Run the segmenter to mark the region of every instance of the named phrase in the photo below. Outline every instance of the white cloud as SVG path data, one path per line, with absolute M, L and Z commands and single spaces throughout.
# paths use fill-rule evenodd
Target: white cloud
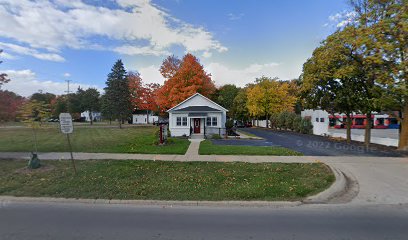
M 63 48 L 92 48 L 93 44 L 89 42 L 91 37 L 100 37 L 118 41 L 118 46 L 112 48 L 119 51 L 134 45 L 134 49 L 129 53 L 138 54 L 150 54 L 155 55 L 164 54 L 169 47 L 176 45 L 181 45 L 189 52 L 217 51 L 222 52 L 228 49 L 217 41 L 210 32 L 201 27 L 197 27 L 177 19 L 164 10 L 147 0 L 115 0 L 121 8 L 113 9 L 87 4 L 79 0 L 66 1 L 62 0 L 44 0 L 40 1 L 22 0 L 0 0 L 0 36 L 18 41 L 38 50 L 43 49 L 52 52 L 57 52 Z M 36 55 L 48 60 L 57 57 L 56 55 Z M 145 46 L 140 46 L 140 41 L 148 42 Z
M 124 46 L 116 47 L 114 50 L 115 52 L 126 55 L 151 55 L 155 56 L 170 55 L 170 53 L 168 51 L 160 49 L 155 49 L 150 46 L 140 47 L 129 45 L 122 45 Z
M 9 52 L 2 51 L 0 54 L 0 58 L 8 59 L 12 60 L 17 58 L 17 57 L 8 53 Z
M 357 14 L 353 11 L 343 11 L 329 16 L 328 21 L 329 19 L 329 22 L 323 25 L 326 27 L 329 26 L 336 26 L 337 28 L 341 28 L 346 26 L 347 25 L 356 21 Z
M 65 73 L 62 75 L 66 78 L 72 77 L 71 76 L 71 74 L 69 73 Z
M 242 13 L 238 14 L 230 13 L 228 15 L 228 19 L 232 21 L 239 20 L 245 15 Z
M 139 69 L 139 72 L 142 78 L 144 83 L 148 84 L 149 83 L 157 83 L 162 84 L 164 83 L 164 79 L 160 72 L 159 73 L 160 66 L 150 65 L 152 66 L 143 67 Z
M 16 93 L 23 96 L 29 96 L 38 91 L 41 90 L 44 92 L 48 92 L 56 94 L 64 94 L 67 89 L 67 82 L 59 82 L 47 80 L 39 80 L 36 75 L 33 71 L 29 69 L 24 70 L 9 70 L 1 71 L 7 74 L 11 81 L 3 86 L 2 88 Z M 70 89 L 75 90 L 80 86 L 84 89 L 91 87 L 96 88 L 100 91 L 104 91 L 103 90 L 94 85 L 83 84 L 79 83 L 74 83 L 70 82 Z
M 246 67 L 242 68 L 232 68 L 224 65 L 220 63 L 213 62 L 205 66 L 205 70 L 212 75 L 212 78 L 217 86 L 228 84 L 234 84 L 241 87 L 245 86 L 248 83 L 254 82 L 256 78 L 264 76 L 271 77 L 277 77 L 284 80 L 292 79 L 298 77 L 300 73 L 291 71 L 282 64 L 276 63 L 256 64 L 252 64 Z
M 26 55 L 34 57 L 42 60 L 46 60 L 58 62 L 62 62 L 66 60 L 61 56 L 55 53 L 41 53 L 35 49 L 25 47 L 14 44 L 8 43 L 0 42 L 0 47 L 21 55 Z

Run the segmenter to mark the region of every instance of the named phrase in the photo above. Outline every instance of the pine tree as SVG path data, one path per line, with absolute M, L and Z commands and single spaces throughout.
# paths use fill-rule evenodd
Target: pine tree
M 122 124 L 127 117 L 131 113 L 131 108 L 130 93 L 128 83 L 127 74 L 123 64 L 121 60 L 118 60 L 111 69 L 111 73 L 109 73 L 107 78 L 105 90 L 105 94 L 107 98 L 107 102 L 111 107 L 112 111 L 112 115 L 119 120 L 119 127 L 122 128 Z

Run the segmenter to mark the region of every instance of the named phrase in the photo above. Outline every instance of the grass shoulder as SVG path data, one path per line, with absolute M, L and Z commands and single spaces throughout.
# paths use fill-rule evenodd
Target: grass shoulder
M 134 153 L 157 154 L 184 154 L 187 150 L 190 143 L 187 139 L 173 138 L 169 138 L 169 144 L 162 146 L 156 144 L 158 140 L 155 134 L 158 128 L 150 126 L 136 127 L 128 127 L 121 129 L 110 126 L 81 126 L 76 126 L 71 136 L 71 140 L 74 152 L 89 152 L 112 153 Z M 26 152 L 33 151 L 33 142 L 32 129 L 23 127 L 21 128 L 4 128 L 0 129 L 0 151 L 17 152 Z M 37 133 L 38 145 L 38 151 L 43 152 L 64 152 L 68 151 L 67 143 L 65 135 L 60 132 L 58 124 L 54 124 L 38 129 Z
M 295 201 L 320 192 L 329 187 L 335 179 L 330 169 L 322 163 L 248 163 L 239 162 L 227 163 L 205 162 L 174 162 L 156 161 L 122 160 L 77 161 L 78 175 L 74 175 L 69 161 L 41 161 L 45 166 L 38 170 L 26 171 L 20 171 L 26 165 L 26 161 L 20 161 L 4 160 L 0 169 L 0 195 L 17 196 L 74 198 L 103 199 L 138 199 L 161 200 L 206 200 L 210 201 L 233 200 Z
M 286 156 L 298 156 L 303 155 L 296 151 L 286 148 L 282 147 L 268 146 L 246 146 L 224 145 L 219 145 L 213 144 L 211 140 L 205 140 L 201 142 L 199 149 L 199 154 L 202 155 L 263 155 Z

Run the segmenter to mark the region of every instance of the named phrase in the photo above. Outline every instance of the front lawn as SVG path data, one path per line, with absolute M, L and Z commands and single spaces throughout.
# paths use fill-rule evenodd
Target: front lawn
M 41 161 L 46 166 L 39 169 L 30 171 L 21 170 L 26 165 L 26 161 L 1 160 L 0 165 L 0 195 L 17 196 L 50 197 L 101 199 L 141 199 L 164 200 L 208 200 L 212 201 L 227 200 L 264 200 L 269 201 L 292 200 L 299 200 L 322 191 L 331 185 L 335 178 L 331 171 L 326 165 L 319 163 L 247 163 L 191 162 L 176 162 L 129 160 L 77 161 L 78 175 L 74 175 L 69 161 Z
M 116 127 L 112 127 L 108 126 L 79 126 L 75 127 L 74 132 L 71 136 L 71 140 L 74 152 L 91 152 L 114 153 L 135 153 L 158 154 L 185 154 L 190 143 L 187 139 L 171 138 L 169 144 L 165 146 L 159 146 L 154 143 L 157 141 L 155 134 L 158 128 L 150 126 L 130 127 L 120 129 Z M 32 130 L 29 128 L 0 128 L 0 151 L 17 152 L 24 152 L 33 151 L 33 143 Z M 60 132 L 58 124 L 54 124 L 38 130 L 38 152 L 68 152 L 66 136 Z
M 264 155 L 287 156 L 299 156 L 303 154 L 283 147 L 259 146 L 223 145 L 217 145 L 212 143 L 211 140 L 206 140 L 201 142 L 199 149 L 199 154 L 202 155 Z

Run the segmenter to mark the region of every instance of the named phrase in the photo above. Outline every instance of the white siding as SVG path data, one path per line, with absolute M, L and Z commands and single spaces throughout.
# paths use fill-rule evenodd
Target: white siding
M 147 120 L 147 114 L 133 114 L 132 124 L 152 124 L 156 121 L 158 121 L 158 116 L 154 116 L 150 114 Z

